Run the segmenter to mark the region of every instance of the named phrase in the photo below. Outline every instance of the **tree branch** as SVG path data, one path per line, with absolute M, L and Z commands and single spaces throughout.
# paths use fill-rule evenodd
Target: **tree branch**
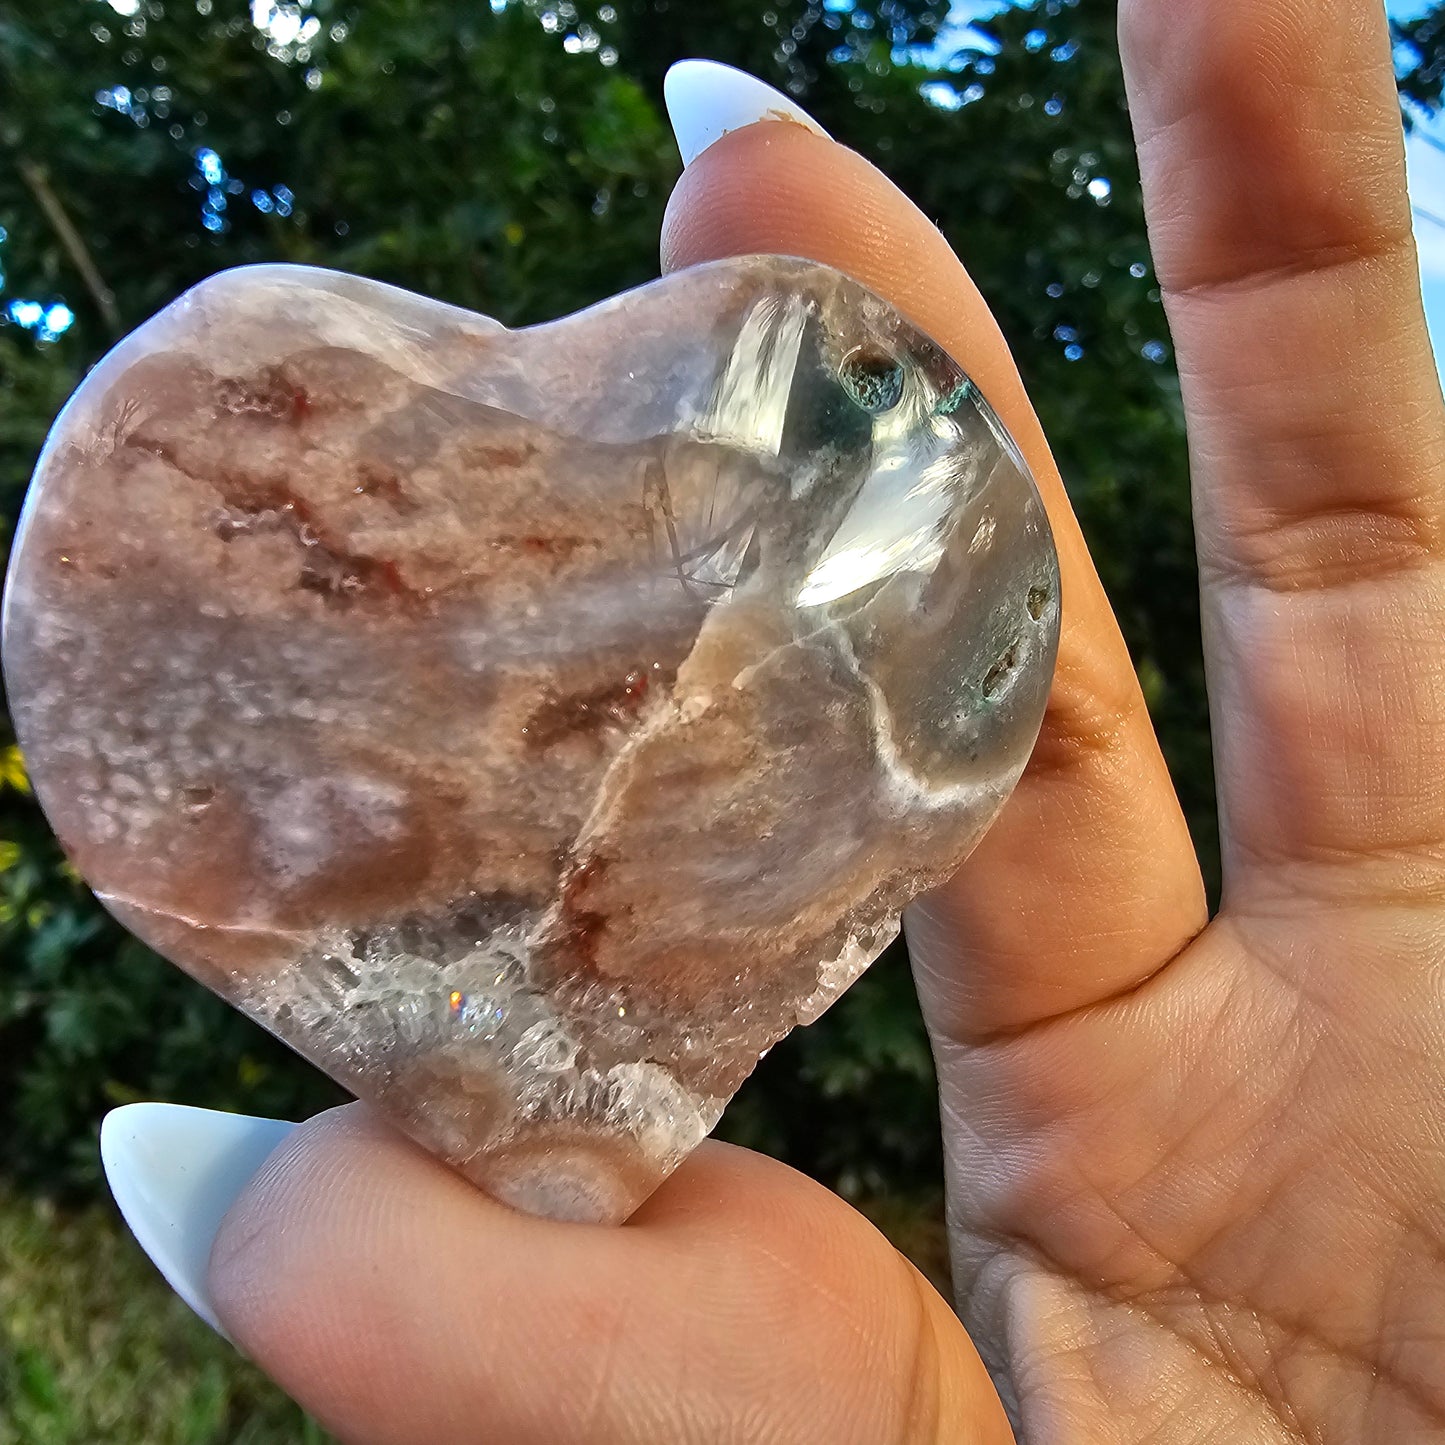
M 50 183 L 43 167 L 26 158 L 17 158 L 18 172 L 77 269 L 107 325 L 114 334 L 121 330 L 121 319 L 112 291 L 105 283 L 84 242 Z

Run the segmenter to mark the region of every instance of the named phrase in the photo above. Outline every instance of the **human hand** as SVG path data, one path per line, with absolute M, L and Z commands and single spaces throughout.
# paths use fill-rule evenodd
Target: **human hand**
M 1061 556 L 1065 628 L 1051 707 L 1032 764 L 1004 815 L 952 886 L 913 909 L 908 931 L 940 1072 L 960 1323 L 939 1295 L 850 1207 L 778 1162 L 710 1142 L 620 1230 L 561 1225 L 510 1213 L 353 1105 L 300 1126 L 256 1175 L 222 1225 L 211 1257 L 208 1299 L 230 1335 L 300 1401 L 347 1441 L 550 1445 L 1009 1441 L 1090 1442 L 1411 1441 L 1445 1435 L 1445 1055 L 1445 536 L 1445 416 L 1420 307 L 1388 43 L 1378 0 L 1127 0 L 1120 18 L 1157 270 L 1170 312 L 1189 420 L 1224 846 L 1224 904 L 1209 926 L 1198 868 L 1122 641 L 1004 343 L 964 270 L 928 221 L 862 159 L 796 124 L 748 124 L 691 159 L 670 205 L 662 250 L 669 268 L 751 250 L 798 253 L 841 267 L 889 298 L 960 360 L 1020 441 L 1049 505 Z M 686 155 L 706 122 L 696 76 L 674 103 Z M 791 106 L 776 96 L 731 114 L 735 125 Z

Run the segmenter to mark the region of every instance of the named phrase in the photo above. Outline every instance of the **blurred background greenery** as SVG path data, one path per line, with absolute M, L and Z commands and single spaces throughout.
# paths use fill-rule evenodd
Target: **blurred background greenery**
M 1178 383 L 1147 247 L 1109 0 L 958 5 L 936 0 L 114 0 L 0 0 L 0 546 L 8 548 L 31 467 L 50 421 L 79 378 L 116 338 L 214 269 L 279 259 L 357 271 L 521 324 L 561 314 L 655 275 L 658 223 L 680 163 L 660 109 L 662 75 L 675 58 L 700 54 L 742 65 L 794 93 L 836 137 L 873 159 L 938 222 L 995 308 L 1044 420 L 1126 634 L 1211 879 L 1217 847 Z M 96 1130 L 106 1108 L 142 1097 L 298 1117 L 338 1098 L 330 1083 L 116 928 L 65 864 L 32 800 L 7 717 L 0 716 L 0 1441 L 251 1441 L 321 1437 L 170 1298 L 118 1225 L 99 1184 Z M 939 1270 L 939 1161 L 931 1064 L 900 946 L 819 1022 L 774 1050 L 728 1112 L 722 1133 L 784 1157 L 859 1202 L 929 1269 Z M 1406 114 L 1437 108 L 1445 65 L 1445 4 L 1395 25 Z

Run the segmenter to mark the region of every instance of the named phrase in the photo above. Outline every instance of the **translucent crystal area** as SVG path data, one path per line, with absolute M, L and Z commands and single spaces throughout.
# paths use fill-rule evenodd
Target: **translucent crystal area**
M 4 645 L 11 709 L 40 800 L 74 862 L 115 916 L 500 1199 L 557 1218 L 622 1220 L 702 1139 L 763 1051 L 835 999 L 893 936 L 904 903 L 954 872 L 1015 784 L 1039 728 L 1058 638 L 1058 575 L 1045 514 L 1019 453 L 959 366 L 881 299 L 827 267 L 756 256 L 688 270 L 558 322 L 523 331 L 358 278 L 287 266 L 239 269 L 208 280 L 128 338 L 97 367 L 56 423 L 31 487 L 7 585 Z

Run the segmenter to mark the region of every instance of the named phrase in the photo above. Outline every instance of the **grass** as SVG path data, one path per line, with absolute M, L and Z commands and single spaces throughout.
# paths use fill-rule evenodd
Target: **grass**
M 169 1290 L 110 1207 L 96 1206 L 73 1212 L 0 1188 L 0 1445 L 309 1445 L 331 1439 L 260 1373 L 197 1319 Z M 943 1278 L 945 1253 L 939 1211 L 895 1202 L 864 1210 L 937 1283 Z
M 171 1292 L 110 1209 L 99 1207 L 62 1213 L 45 1202 L 0 1191 L 0 1445 L 282 1445 L 310 1445 L 330 1438 L 260 1373 L 204 1325 Z

